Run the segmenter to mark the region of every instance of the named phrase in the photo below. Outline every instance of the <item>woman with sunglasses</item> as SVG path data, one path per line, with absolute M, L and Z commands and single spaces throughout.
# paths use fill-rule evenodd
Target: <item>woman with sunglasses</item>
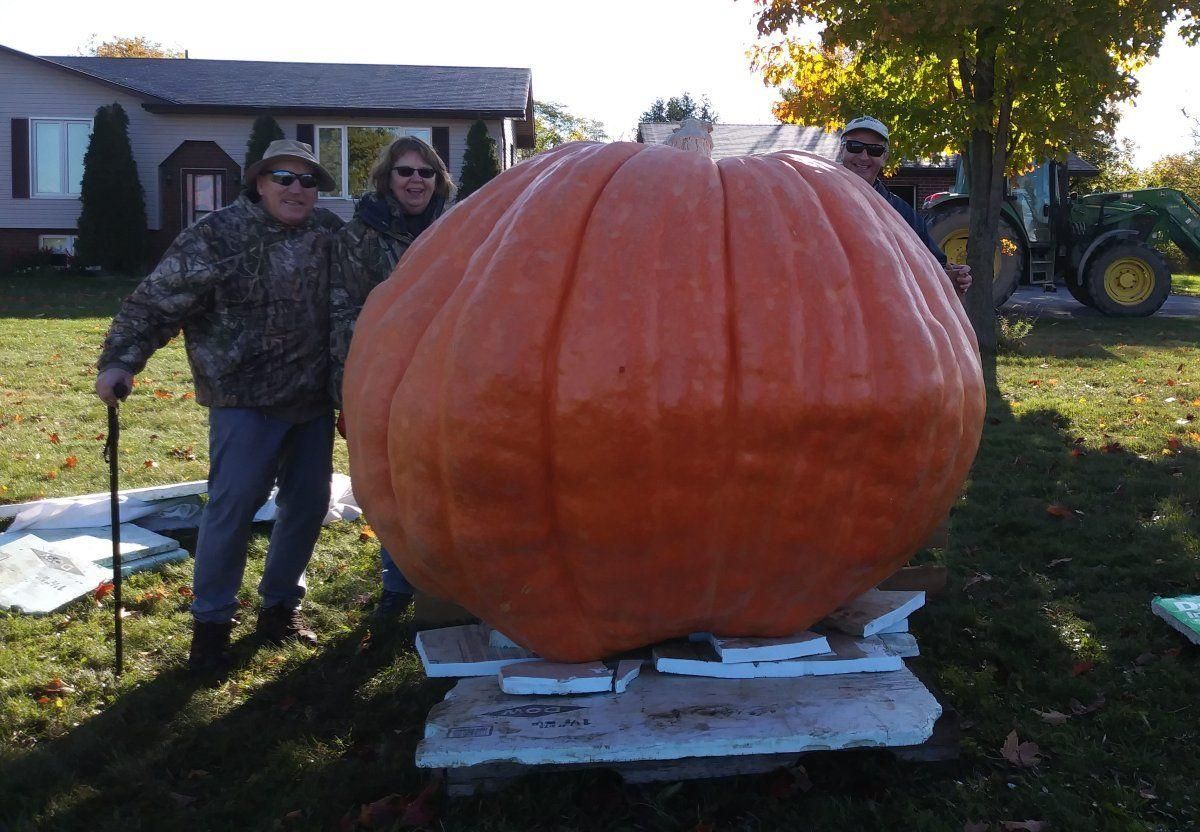
M 340 407 L 342 375 L 356 319 L 371 289 L 388 278 L 411 243 L 441 215 L 456 189 L 446 167 L 434 149 L 419 138 L 408 136 L 396 140 L 382 152 L 370 174 L 371 191 L 359 200 L 353 219 L 341 230 L 334 245 L 331 279 L 331 386 L 335 401 Z M 372 617 L 381 624 L 392 620 L 407 607 L 412 597 L 412 588 L 385 549 L 381 548 L 383 590 Z

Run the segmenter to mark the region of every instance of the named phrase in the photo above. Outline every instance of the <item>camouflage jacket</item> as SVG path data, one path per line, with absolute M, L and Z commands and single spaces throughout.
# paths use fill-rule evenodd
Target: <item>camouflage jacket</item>
M 360 200 L 353 219 L 337 234 L 333 247 L 330 281 L 330 393 L 336 406 L 341 406 L 341 385 L 343 372 L 357 318 L 370 291 L 390 276 L 400 259 L 419 233 L 444 212 L 444 200 L 435 196 L 422 217 L 405 217 L 398 203 L 389 195 L 383 198 L 369 193 Z
M 331 240 L 343 220 L 319 207 L 307 223 L 292 228 L 278 222 L 243 194 L 231 205 L 208 216 L 178 236 L 152 273 L 125 299 L 111 326 L 98 363 L 99 368 L 120 367 L 136 375 L 145 365 L 151 354 L 183 330 L 188 358 L 194 378 L 197 402 L 210 407 L 304 407 L 328 402 L 328 273 Z

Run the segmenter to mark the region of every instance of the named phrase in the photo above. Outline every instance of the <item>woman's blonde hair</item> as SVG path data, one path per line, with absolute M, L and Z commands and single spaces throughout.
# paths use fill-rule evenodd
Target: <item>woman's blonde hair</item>
M 435 172 L 435 193 L 447 200 L 456 192 L 457 188 L 451 179 L 447 167 L 436 151 L 429 144 L 414 136 L 405 136 L 396 140 L 383 150 L 370 172 L 370 181 L 377 195 L 384 196 L 390 191 L 390 175 L 396 159 L 410 151 L 416 151 Z

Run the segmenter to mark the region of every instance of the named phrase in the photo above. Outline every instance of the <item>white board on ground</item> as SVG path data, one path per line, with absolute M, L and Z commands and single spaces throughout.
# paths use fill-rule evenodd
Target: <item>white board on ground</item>
M 893 624 L 885 628 L 878 631 L 877 635 L 903 633 L 909 632 L 909 620 L 906 618 L 901 621 Z
M 35 524 L 44 527 L 72 526 L 77 527 L 108 526 L 110 522 L 110 493 L 102 492 L 75 496 L 51 498 L 23 503 L 0 506 L 0 519 L 19 518 L 10 527 L 11 532 Z M 207 480 L 200 480 L 161 486 L 154 486 L 122 490 L 118 492 L 121 505 L 121 518 L 124 523 L 135 518 L 128 513 L 125 504 L 129 504 L 129 510 L 147 503 L 174 497 L 204 494 L 207 490 Z M 90 522 L 77 522 L 85 513 Z
M 613 669 L 598 661 L 577 664 L 534 661 L 507 665 L 498 671 L 500 687 L 505 693 L 520 695 L 555 695 L 597 693 L 612 691 L 613 685 Z
M 112 554 L 111 539 L 107 528 L 76 529 L 51 529 L 0 534 L 0 607 L 27 613 L 49 613 L 94 590 L 99 584 L 112 576 Z M 187 558 L 187 552 L 179 548 L 177 541 L 129 524 L 121 524 L 122 575 L 127 575 L 167 562 Z
M 489 641 L 490 628 L 481 624 L 473 624 L 422 631 L 416 635 L 415 645 L 427 675 L 432 678 L 449 677 L 489 676 L 494 678 L 502 667 L 518 662 L 540 661 L 540 657 L 522 648 L 494 648 Z
M 844 605 L 824 619 L 823 624 L 851 635 L 863 637 L 875 635 L 908 617 L 925 603 L 925 591 L 891 591 L 872 589 Z
M 511 648 L 521 648 L 518 644 L 510 638 L 498 630 L 491 629 L 489 633 L 489 643 L 492 647 L 513 649 Z
M 910 633 L 898 632 L 900 633 L 882 633 L 878 637 L 890 651 L 903 658 L 912 658 L 920 655 L 916 638 Z
M 831 652 L 826 636 L 810 631 L 806 631 L 792 636 L 773 638 L 740 638 L 709 635 L 708 641 L 721 661 L 725 663 L 740 663 L 760 661 L 777 661 Z
M 429 714 L 423 739 L 416 749 L 416 765 L 426 768 L 455 768 L 506 761 L 524 764 L 597 763 L 785 753 L 846 748 L 917 745 L 929 737 L 942 707 L 906 667 L 892 673 L 757 680 L 699 679 L 661 674 L 647 668 L 625 694 L 596 694 L 584 696 L 519 698 L 501 692 L 492 679 L 462 679 Z
M 903 667 L 902 658 L 888 650 L 878 636 L 859 640 L 838 632 L 828 636 L 831 653 L 777 661 L 725 663 L 720 660 L 710 646 L 681 642 L 675 642 L 654 647 L 655 668 L 662 673 L 667 673 L 730 679 L 779 678 L 842 674 L 889 672 Z

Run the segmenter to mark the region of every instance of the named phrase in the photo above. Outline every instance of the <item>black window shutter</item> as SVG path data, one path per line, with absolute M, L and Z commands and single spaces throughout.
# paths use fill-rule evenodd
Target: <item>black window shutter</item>
M 29 120 L 25 118 L 12 118 L 11 122 L 12 140 L 11 146 L 12 182 L 12 198 L 17 199 L 26 199 L 30 197 Z
M 311 147 L 315 145 L 314 139 L 315 129 L 313 124 L 298 123 L 296 127 L 296 140 L 309 144 Z
M 434 126 L 432 129 L 432 145 L 449 170 L 451 166 L 450 161 L 450 155 L 449 128 L 446 126 Z

